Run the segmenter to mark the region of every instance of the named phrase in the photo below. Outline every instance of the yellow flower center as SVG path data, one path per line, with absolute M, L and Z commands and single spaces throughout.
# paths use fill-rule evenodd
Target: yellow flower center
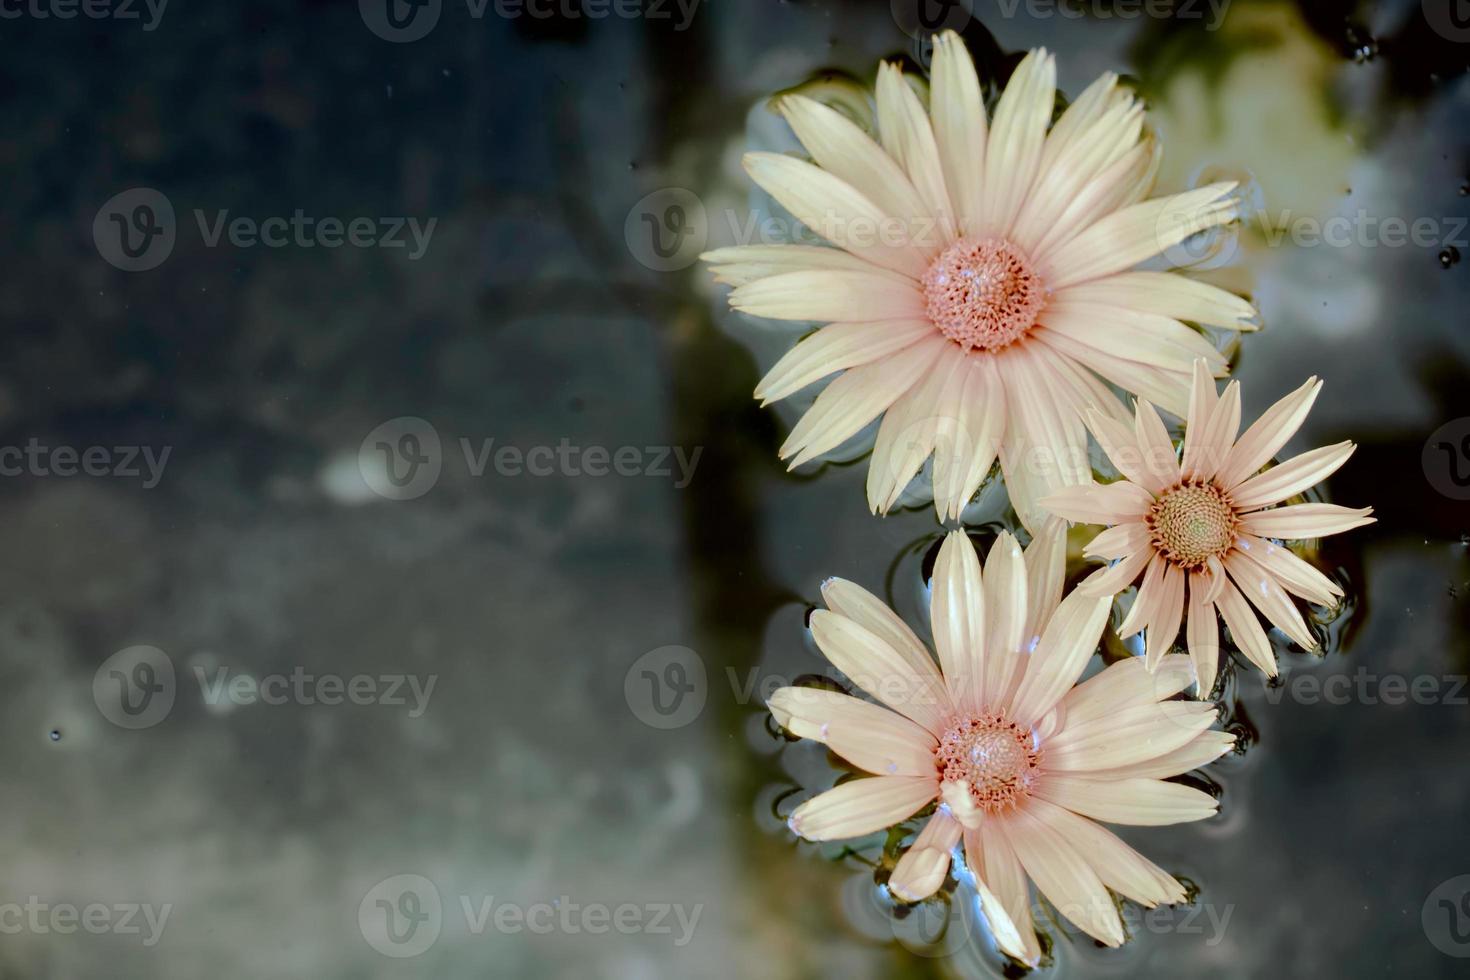
M 995 813 L 1008 808 L 1030 795 L 1032 785 L 1037 777 L 1040 757 L 1030 733 L 996 713 L 954 722 L 943 735 L 936 750 L 936 762 L 944 782 L 966 782 L 975 805 L 984 812 Z
M 967 351 L 998 351 L 1017 341 L 1032 328 L 1046 301 L 1046 291 L 1041 280 L 1021 251 L 1004 240 L 963 238 L 947 247 L 932 263 L 922 278 L 928 315 L 943 335 Z
M 1239 521 L 1234 508 L 1226 494 L 1213 484 L 1202 481 L 1194 481 L 1181 484 L 1164 492 L 1155 502 L 1146 518 L 1153 546 L 1165 559 L 1190 571 L 1202 569 L 1210 558 L 1223 555 L 1232 546 Z

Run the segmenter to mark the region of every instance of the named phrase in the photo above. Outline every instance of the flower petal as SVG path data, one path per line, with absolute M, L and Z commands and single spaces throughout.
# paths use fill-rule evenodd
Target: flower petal
M 821 589 L 823 600 L 832 611 L 854 622 L 876 636 L 903 658 L 909 670 L 923 678 L 935 690 L 942 690 L 942 682 L 933 657 L 909 626 L 885 603 L 870 592 L 855 583 L 839 578 L 832 578 L 824 582 Z
M 924 252 L 914 246 L 912 235 L 904 235 L 905 241 L 895 244 L 889 242 L 893 219 L 867 197 L 846 182 L 810 163 L 779 153 L 747 153 L 742 161 L 751 178 L 797 219 L 822 238 L 870 262 L 917 280 L 928 266 Z
M 986 559 L 983 578 L 986 637 L 983 669 L 984 681 L 975 706 L 983 708 L 999 704 L 1010 694 L 1010 683 L 1018 668 L 1023 645 L 1028 638 L 1025 634 L 1028 612 L 1027 569 L 1020 545 L 1009 532 L 1002 532 L 991 547 Z
M 1257 473 L 1298 430 L 1309 412 L 1322 386 L 1317 377 L 1312 377 L 1299 388 L 1276 403 L 1256 420 L 1241 437 L 1230 451 L 1216 476 L 1217 482 L 1227 490 L 1232 490 Z
M 1028 807 L 1015 810 L 1004 820 L 1003 830 L 1030 878 L 1058 911 L 1090 936 L 1112 947 L 1120 946 L 1125 938 L 1121 921 L 1112 898 L 1087 859 L 1067 837 L 1057 830 L 1053 823 L 1042 816 L 1043 807 Z
M 1307 503 L 1284 506 L 1251 513 L 1243 516 L 1241 525 L 1247 532 L 1258 536 L 1289 540 L 1311 539 L 1340 533 L 1375 522 L 1371 507 L 1356 509 L 1326 503 Z
M 1238 203 L 1226 196 L 1237 186 L 1234 182 L 1221 182 L 1194 190 L 1125 207 L 1101 219 L 1044 258 L 1038 258 L 1039 272 L 1053 290 L 1119 273 L 1178 244 L 1196 233 L 1234 220 L 1238 214 Z
M 924 378 L 895 403 L 880 425 L 869 464 L 867 487 L 869 502 L 875 513 L 886 513 L 896 502 L 943 438 L 946 444 L 941 451 L 951 452 L 955 442 L 954 431 L 958 424 L 954 414 L 957 391 L 962 391 L 967 372 L 967 360 L 935 333 L 944 349 Z
M 1240 511 L 1256 510 L 1287 499 L 1321 482 L 1342 466 L 1353 453 L 1356 447 L 1350 440 L 1303 453 L 1248 479 L 1231 491 L 1231 498 Z
M 901 164 L 930 214 L 936 217 L 946 242 L 955 240 L 954 210 L 945 183 L 939 151 L 929 117 L 913 88 L 904 79 L 901 70 L 893 63 L 880 64 L 876 88 L 877 111 L 880 135 L 885 149 Z
M 1050 710 L 1076 682 L 1087 662 L 1096 651 L 1111 607 L 1111 597 L 1093 598 L 1074 591 L 1064 599 L 1047 625 L 1035 650 L 1025 664 L 1025 672 L 1007 714 L 1012 721 L 1023 727 L 1030 727 Z
M 1062 807 L 1045 805 L 1036 808 L 1037 815 L 1048 822 L 1084 856 L 1105 886 L 1149 908 L 1162 904 L 1183 902 L 1186 897 L 1185 889 L 1178 881 L 1131 848 L 1113 833 L 1090 820 Z
M 1186 626 L 1187 647 L 1198 681 L 1196 695 L 1201 700 L 1211 697 L 1219 668 L 1220 652 L 1218 622 L 1211 596 L 1216 586 L 1209 575 L 1191 573 L 1188 582 L 1188 608 Z
M 961 825 L 942 809 L 932 815 L 914 842 L 896 864 L 888 882 L 890 892 L 904 902 L 918 902 L 934 894 L 945 882 L 951 862 L 953 848 L 959 843 L 963 832 Z
M 818 647 L 833 665 L 862 690 L 937 735 L 942 732 L 953 706 L 942 682 L 932 672 L 917 669 L 880 637 L 849 619 L 830 611 L 818 609 L 810 615 L 810 628 Z
M 1204 819 L 1217 813 L 1218 803 L 1214 797 L 1190 786 L 1154 779 L 1133 778 L 1123 780 L 1103 779 L 1064 773 L 1050 773 L 1037 781 L 1034 791 L 1036 796 L 1081 815 L 1109 823 L 1142 826 L 1162 826 Z
M 780 400 L 833 373 L 872 362 L 905 349 L 934 332 L 932 324 L 922 318 L 854 323 L 832 323 L 801 340 L 776 363 L 756 387 L 754 394 L 764 405 Z
M 1215 604 L 1236 645 L 1248 660 L 1272 678 L 1278 673 L 1272 646 L 1255 613 L 1233 584 L 1226 580 L 1220 588 Z
M 934 774 L 936 740 L 931 732 L 890 710 L 839 692 L 807 687 L 785 687 L 775 691 L 766 703 L 778 723 L 794 735 L 822 742 L 847 761 L 873 774 L 918 776 Z
M 1040 960 L 1040 948 L 1032 919 L 1029 880 L 1010 843 L 996 822 L 991 821 L 965 834 L 966 860 L 981 891 L 982 907 L 992 934 L 1001 950 L 1022 963 L 1035 966 Z
M 1006 237 L 1036 176 L 1047 129 L 1054 109 L 1056 72 L 1054 58 L 1043 49 L 1033 49 L 1023 59 L 1011 76 L 997 104 L 989 135 L 986 156 L 984 233 Z
M 903 167 L 858 126 L 840 112 L 812 99 L 797 95 L 781 97 L 777 105 L 799 139 L 820 167 L 846 183 L 870 200 L 888 217 L 908 226 L 912 233 L 907 240 L 916 249 L 931 259 L 945 244 L 941 236 L 923 229 L 932 225 L 932 213 L 904 172 Z
M 902 283 L 910 283 L 911 279 L 872 263 L 842 249 L 822 246 L 786 245 L 774 244 L 724 247 L 704 253 L 699 257 L 710 265 L 717 282 L 738 286 L 771 276 L 789 272 L 825 270 L 856 271 Z
M 1027 579 L 1028 614 L 1023 634 L 1029 650 L 1032 639 L 1039 641 L 1040 635 L 1060 604 L 1065 576 L 1067 537 L 1065 523 L 1053 519 L 1035 533 L 1032 541 L 1024 551 Z
M 1307 627 L 1298 609 L 1272 573 L 1259 564 L 1249 560 L 1241 552 L 1233 551 L 1223 557 L 1223 561 L 1231 577 L 1251 603 L 1279 629 L 1306 650 L 1314 650 L 1318 645 L 1316 638 Z
M 956 530 L 946 535 L 937 557 L 932 575 L 930 609 L 935 646 L 946 682 L 958 705 L 975 709 L 982 703 L 986 648 L 986 612 L 981 563 L 975 548 L 964 531 Z
M 809 840 L 818 841 L 858 837 L 881 830 L 905 820 L 934 799 L 937 791 L 937 776 L 881 776 L 853 779 L 802 803 L 788 818 L 788 826 L 796 833 Z
M 1156 555 L 1150 546 L 1142 548 L 1107 567 L 1099 569 L 1078 584 L 1077 589 L 1087 595 L 1112 597 L 1134 582 Z
M 783 273 L 737 287 L 729 296 L 730 307 L 750 315 L 782 320 L 863 322 L 900 319 L 923 319 L 926 315 L 923 296 L 917 285 L 856 271 L 838 270 L 815 270 Z
M 977 234 L 983 217 L 983 179 L 987 134 L 985 106 L 974 64 L 962 40 L 954 32 L 943 32 L 935 38 L 931 70 L 931 94 L 930 101 L 934 132 L 948 190 L 959 228 L 963 234 Z
M 1168 317 L 1173 319 L 1234 330 L 1255 330 L 1256 311 L 1248 301 L 1215 286 L 1173 272 L 1131 271 L 1075 285 L 1053 293 L 1057 300 L 1100 303 Z
M 1145 635 L 1146 655 L 1146 665 L 1153 670 L 1165 654 L 1170 650 L 1178 636 L 1185 605 L 1185 572 L 1177 565 L 1166 563 L 1154 615 L 1149 620 Z
M 1084 772 L 1115 769 L 1157 758 L 1184 746 L 1212 725 L 1217 717 L 1216 707 L 1208 702 L 1172 700 L 1120 708 L 1107 717 L 1077 722 L 1065 721 L 1063 729 L 1043 744 L 1046 768 L 1052 772 Z
M 834 448 L 858 432 L 922 379 L 944 350 L 945 343 L 936 335 L 931 339 L 922 339 L 895 355 L 848 370 L 829 384 L 793 428 L 779 452 L 781 458 L 795 457 L 789 465 L 792 469 Z
M 1195 678 L 1187 657 L 1172 654 L 1164 657 L 1156 671 L 1148 671 L 1142 658 L 1131 657 L 1117 662 L 1072 688 L 1061 702 L 1065 727 L 1104 720 L 1115 712 L 1144 703 L 1152 703 L 1169 699 L 1183 691 Z
M 1330 607 L 1336 605 L 1337 599 L 1344 594 L 1342 588 L 1287 548 L 1242 532 L 1237 538 L 1236 547 L 1248 559 L 1261 566 L 1278 580 L 1286 590 L 1311 602 Z
M 1207 730 L 1202 732 L 1193 740 L 1178 748 L 1149 760 L 1109 769 L 1092 771 L 1088 774 L 1097 778 L 1117 779 L 1134 778 L 1167 779 L 1202 767 L 1233 749 L 1236 737 L 1231 733 L 1214 730 Z
M 1096 484 L 1063 488 L 1042 499 L 1041 506 L 1058 516 L 1073 522 L 1111 526 L 1141 521 L 1155 502 L 1149 491 L 1128 480 L 1120 480 L 1109 484 Z

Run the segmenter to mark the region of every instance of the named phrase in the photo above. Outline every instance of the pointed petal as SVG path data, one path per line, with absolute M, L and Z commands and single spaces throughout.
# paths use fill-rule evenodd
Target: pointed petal
M 921 319 L 851 323 L 832 323 L 801 340 L 776 363 L 756 387 L 755 395 L 764 405 L 780 400 L 833 373 L 872 362 L 905 349 L 933 332 L 933 325 Z
M 1078 591 L 1091 596 L 1114 596 L 1134 582 L 1145 570 L 1156 555 L 1151 547 L 1146 546 L 1103 569 L 1099 569 L 1078 585 Z M 1139 600 L 1135 600 L 1135 608 Z
M 1094 280 L 1058 291 L 1053 295 L 1058 300 L 1100 303 L 1168 317 L 1173 319 L 1234 330 L 1255 330 L 1256 311 L 1248 301 L 1217 287 L 1173 272 L 1132 271 Z
M 964 531 L 953 531 L 946 535 L 935 564 L 932 577 L 931 618 L 935 644 L 944 677 L 957 703 L 963 707 L 978 707 L 981 702 L 985 664 L 986 612 L 981 563 L 973 545 Z
M 1050 773 L 1038 781 L 1033 792 L 1041 798 L 1084 816 L 1109 823 L 1142 826 L 1162 826 L 1205 819 L 1218 811 L 1218 802 L 1211 796 L 1190 786 L 1153 779 L 1136 778 L 1123 780 L 1101 779 L 1067 773 Z
M 1216 706 L 1208 702 L 1170 700 L 1121 708 L 1106 717 L 1076 723 L 1066 722 L 1062 731 L 1043 743 L 1047 770 L 1051 772 L 1086 772 L 1115 769 L 1155 759 L 1186 745 L 1211 726 L 1217 718 Z
M 1104 721 L 1114 713 L 1140 704 L 1168 700 L 1181 692 L 1195 679 L 1192 666 L 1186 657 L 1171 654 L 1164 657 L 1158 669 L 1153 672 L 1147 670 L 1142 658 L 1132 657 L 1116 662 L 1070 690 L 1062 702 L 1064 727 Z
M 1238 536 L 1236 547 L 1245 558 L 1259 565 L 1278 580 L 1287 591 L 1320 605 L 1335 606 L 1338 597 L 1344 594 L 1342 588 L 1289 549 L 1266 540 L 1242 533 Z
M 831 578 L 822 585 L 823 600 L 832 611 L 854 622 L 870 632 L 900 655 L 907 664 L 910 671 L 938 683 L 938 671 L 932 656 L 909 626 L 885 603 L 870 592 L 854 583 L 840 578 Z
M 996 705 L 1009 694 L 1009 683 L 1019 664 L 1028 614 L 1027 569 L 1021 548 L 1010 532 L 1003 532 L 992 546 L 986 560 L 983 577 L 986 630 L 984 669 L 984 683 L 976 703 L 977 707 Z
M 1272 647 L 1254 612 L 1233 584 L 1227 580 L 1223 584 L 1215 601 L 1216 606 L 1236 645 L 1247 659 L 1269 676 L 1274 677 L 1278 672 Z
M 1007 237 L 1023 202 L 1035 179 L 1054 105 L 1056 72 L 1054 59 L 1042 49 L 1032 49 L 1016 68 L 998 102 L 989 135 L 986 156 L 984 233 Z
M 1257 473 L 1298 430 L 1309 412 L 1321 388 L 1321 383 L 1313 376 L 1299 388 L 1273 405 L 1244 433 L 1228 454 L 1216 477 L 1222 487 L 1232 490 Z
M 926 316 L 924 297 L 916 284 L 899 284 L 891 279 L 853 271 L 820 270 L 783 273 L 738 287 L 729 296 L 730 307 L 750 315 L 782 320 L 867 322 L 879 320 L 921 319 Z
M 931 72 L 931 108 L 934 132 L 944 173 L 944 178 L 956 216 L 956 222 L 963 234 L 973 234 L 979 229 L 983 214 L 983 177 L 987 135 L 985 107 L 974 64 L 962 40 L 953 32 L 945 32 L 935 38 Z
M 832 664 L 862 690 L 935 734 L 942 732 L 949 717 L 953 712 L 953 705 L 943 682 L 931 666 L 928 670 L 917 669 L 886 642 L 856 623 L 828 610 L 815 610 L 810 617 L 810 628 L 818 647 Z
M 1320 483 L 1343 465 L 1357 447 L 1350 440 L 1303 453 L 1277 466 L 1269 468 L 1231 490 L 1231 498 L 1240 511 L 1255 510 L 1287 499 Z
M 785 155 L 772 153 L 748 153 L 742 161 L 751 178 L 797 219 L 821 237 L 863 259 L 917 280 L 928 266 L 925 254 L 910 241 L 891 244 L 877 232 L 891 227 L 892 219 L 867 197 L 844 181 L 814 165 Z
M 1034 965 L 1040 961 L 1040 949 L 1032 918 L 1028 878 L 1010 843 L 996 822 L 986 822 L 978 830 L 966 832 L 966 859 L 977 880 L 993 897 L 994 902 L 985 902 L 982 891 L 982 906 L 993 935 L 1003 952 L 1023 963 Z
M 1136 778 L 1167 779 L 1205 766 L 1234 748 L 1236 738 L 1233 734 L 1216 730 L 1206 730 L 1185 745 L 1149 760 L 1115 768 L 1090 772 L 1096 778 L 1117 779 Z
M 1186 626 L 1186 636 L 1189 654 L 1198 680 L 1196 695 L 1199 699 L 1207 699 L 1212 694 L 1219 667 L 1220 652 L 1218 624 L 1215 609 L 1210 597 L 1216 585 L 1207 575 L 1191 574 L 1189 578 L 1188 610 Z
M 1037 815 L 1054 827 L 1059 834 L 1073 843 L 1079 853 L 1085 857 L 1104 885 L 1131 899 L 1151 908 L 1160 904 L 1182 902 L 1186 896 L 1185 890 L 1179 882 L 1131 848 L 1114 834 L 1085 817 L 1059 806 L 1044 805 L 1036 808 Z
M 1248 559 L 1241 553 L 1233 551 L 1222 558 L 1231 577 L 1251 603 L 1277 627 L 1305 650 L 1314 650 L 1318 645 L 1315 637 L 1307 627 L 1295 604 L 1272 574 L 1262 566 Z
M 896 65 L 886 62 L 880 65 L 876 88 L 877 110 L 880 134 L 884 147 L 901 164 L 923 201 L 928 213 L 936 216 L 946 243 L 955 240 L 954 210 L 945 183 L 939 151 L 929 117 L 914 90 L 903 78 L 902 72 Z
M 831 270 L 859 272 L 888 279 L 895 282 L 913 282 L 908 278 L 867 261 L 845 250 L 823 246 L 783 245 L 751 245 L 719 248 L 702 254 L 699 258 L 709 264 L 718 282 L 739 286 L 771 276 L 789 272 Z
M 1137 484 L 1121 479 L 1112 483 L 1067 487 L 1050 494 L 1041 500 L 1040 505 L 1051 513 L 1073 522 L 1111 526 L 1141 521 L 1155 502 L 1153 496 Z
M 1124 939 L 1123 928 L 1114 901 L 1088 861 L 1066 837 L 1040 815 L 1043 808 L 1029 806 L 1015 811 L 1004 820 L 1003 830 L 1030 878 L 1058 911 L 1090 936 L 1112 947 L 1120 946 Z
M 1288 540 L 1310 539 L 1340 533 L 1375 522 L 1371 508 L 1354 509 L 1332 504 L 1308 503 L 1278 507 L 1243 515 L 1241 526 L 1246 532 L 1259 536 Z
M 1074 591 L 1063 600 L 1048 624 L 1035 650 L 1026 662 L 1024 675 L 1013 699 L 1008 717 L 1021 727 L 1030 727 L 1050 710 L 1071 688 L 1098 647 L 1111 605 L 1111 598 L 1093 598 Z
M 1184 613 L 1185 597 L 1185 573 L 1180 567 L 1166 562 L 1156 614 L 1149 621 L 1146 633 L 1146 665 L 1153 670 L 1162 658 L 1171 648 L 1177 638 Z

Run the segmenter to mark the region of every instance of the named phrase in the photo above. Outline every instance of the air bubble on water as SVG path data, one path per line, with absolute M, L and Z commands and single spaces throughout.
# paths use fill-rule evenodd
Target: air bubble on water
M 54 729 L 49 732 L 49 737 L 52 742 L 59 742 L 63 736 L 59 729 Z
M 1460 258 L 1460 253 L 1457 247 L 1451 245 L 1440 251 L 1438 257 L 1442 268 L 1448 269 L 1459 262 Z

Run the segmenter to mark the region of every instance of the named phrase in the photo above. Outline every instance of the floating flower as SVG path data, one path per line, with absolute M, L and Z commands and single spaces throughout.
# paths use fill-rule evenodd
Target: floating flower
M 1034 965 L 1041 955 L 1030 911 L 1028 878 L 1062 914 L 1091 936 L 1117 947 L 1125 935 L 1110 889 L 1148 907 L 1185 900 L 1181 884 L 1096 822 L 1158 826 L 1205 818 L 1217 811 L 1216 800 L 1197 789 L 1165 780 L 1204 765 L 1230 749 L 1234 736 L 1209 729 L 1217 716 L 1211 704 L 1171 699 L 1193 681 L 1188 657 L 1170 656 L 1152 676 L 1136 658 L 1116 663 L 1080 684 L 1076 683 L 1097 648 L 1111 600 L 1074 592 L 1062 601 L 1066 535 L 1055 521 L 1024 552 L 1009 533 L 1000 535 L 983 566 L 966 534 L 952 531 L 943 542 L 933 573 L 930 613 L 939 666 L 915 634 L 881 601 L 855 584 L 834 578 L 822 587 L 828 609 L 812 612 L 809 626 L 820 650 L 844 675 L 884 706 L 830 690 L 789 686 L 774 693 L 768 704 L 776 720 L 794 735 L 814 739 L 873 777 L 853 779 L 804 802 L 788 818 L 791 829 L 809 840 L 847 839 L 886 829 L 937 801 L 938 805 L 893 871 L 887 886 L 900 900 L 917 901 L 934 893 L 946 879 L 953 849 L 961 843 L 993 935 L 1005 953 Z
M 756 317 L 828 323 L 789 351 L 758 384 L 756 396 L 769 404 L 838 372 L 791 432 L 779 453 L 795 467 L 831 451 L 882 415 L 868 475 L 867 496 L 874 513 L 890 510 L 932 453 L 935 506 L 941 518 L 958 518 L 998 458 L 1013 506 L 1033 532 L 1042 516 L 1035 504 L 1047 491 L 1088 481 L 1084 412 L 1094 409 L 1121 420 L 1129 416 L 1103 379 L 1183 414 L 1193 359 L 1203 357 L 1222 375 L 1226 359 L 1188 322 L 1238 330 L 1253 329 L 1251 304 L 1228 292 L 1171 272 L 1135 270 L 1139 264 L 1237 215 L 1230 182 L 1145 201 L 1159 160 L 1140 105 L 1112 73 L 1097 79 L 1053 124 L 1055 60 L 1042 49 L 1031 51 L 1016 68 L 988 122 L 974 64 L 959 37 L 948 31 L 936 39 L 928 109 L 896 65 L 881 65 L 876 88 L 878 142 L 841 112 L 801 95 L 783 96 L 776 104 L 815 162 L 773 153 L 747 153 L 744 168 L 795 218 L 837 248 L 805 245 L 746 245 L 706 253 L 719 281 L 734 285 L 730 305 Z
M 1067 520 L 1108 526 L 1085 549 L 1086 556 L 1114 561 L 1078 585 L 1081 593 L 1112 596 L 1143 575 L 1141 587 L 1119 633 L 1125 637 L 1146 630 L 1146 660 L 1152 670 L 1176 639 L 1187 607 L 1187 646 L 1199 680 L 1197 696 L 1208 697 L 1214 685 L 1219 661 L 1217 612 L 1246 658 L 1272 677 L 1277 673 L 1272 648 L 1251 606 L 1305 650 L 1318 645 L 1290 596 L 1331 607 L 1343 593 L 1339 586 L 1279 542 L 1335 534 L 1373 522 L 1372 511 L 1322 503 L 1278 504 L 1320 483 L 1344 464 L 1356 447 L 1349 441 L 1309 451 L 1276 466 L 1261 470 L 1301 427 L 1322 386 L 1315 377 L 1271 407 L 1237 440 L 1241 413 L 1239 382 L 1231 382 L 1220 396 L 1205 364 L 1196 365 L 1181 461 L 1152 404 L 1139 400 L 1133 427 L 1094 412 L 1088 422 L 1108 457 L 1124 478 L 1109 484 L 1067 488 L 1044 500 L 1042 505 Z

